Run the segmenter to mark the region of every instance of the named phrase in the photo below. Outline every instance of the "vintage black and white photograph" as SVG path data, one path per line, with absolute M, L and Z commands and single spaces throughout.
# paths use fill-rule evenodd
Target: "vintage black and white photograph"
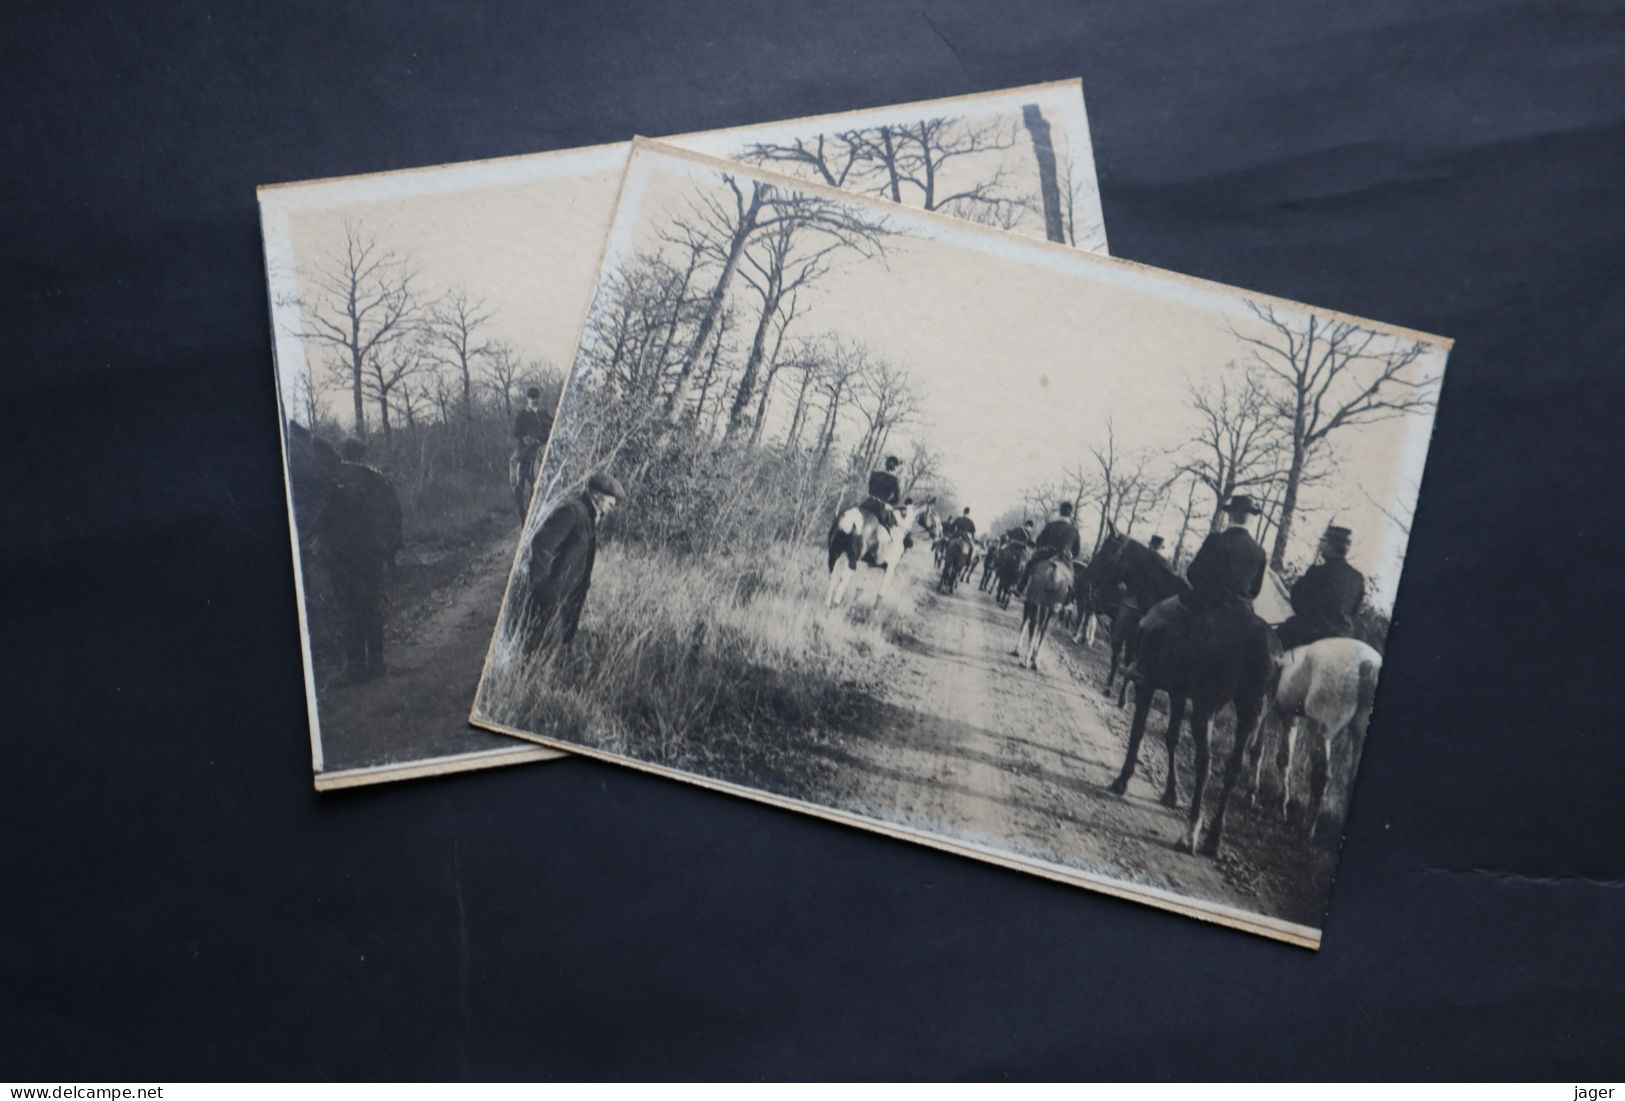
M 628 149 L 625 144 L 260 189 L 316 783 L 336 787 L 547 758 L 555 752 L 469 728 L 468 711 L 581 317 L 589 299 Z M 1080 83 L 1072 81 L 683 137 L 678 143 L 894 202 L 1088 250 L 1105 251 L 1105 238 Z M 790 376 L 781 354 L 794 345 L 821 261 L 796 257 L 761 328 L 748 331 L 743 310 L 718 316 L 706 351 L 714 374 L 749 369 L 763 374 L 762 393 Z M 710 253 L 697 237 L 650 272 L 687 312 L 694 310 Z M 639 362 L 659 371 L 681 358 L 677 326 L 639 333 Z
M 1450 341 L 998 232 L 648 142 L 636 143 L 474 709 L 475 724 L 713 786 L 1316 947 L 1368 724 Z

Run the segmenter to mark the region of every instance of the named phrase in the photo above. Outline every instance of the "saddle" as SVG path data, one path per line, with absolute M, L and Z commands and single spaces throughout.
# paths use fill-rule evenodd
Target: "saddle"
M 872 496 L 864 499 L 858 506 L 860 510 L 872 516 L 886 529 L 890 530 L 896 525 L 896 517 L 889 505 Z

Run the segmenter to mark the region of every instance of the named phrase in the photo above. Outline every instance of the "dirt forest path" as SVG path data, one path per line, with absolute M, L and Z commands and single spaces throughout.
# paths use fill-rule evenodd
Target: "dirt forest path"
M 462 560 L 453 576 L 407 603 L 386 606 L 385 650 L 388 675 L 374 682 L 346 687 L 320 687 L 324 772 L 494 749 L 510 749 L 518 745 L 513 739 L 469 728 L 467 718 L 503 594 L 517 536 L 517 526 L 504 524 L 458 556 Z M 411 547 L 402 556 L 411 569 Z
M 1232 906 L 1279 915 L 1277 900 L 1260 896 L 1260 883 L 1235 856 L 1217 862 L 1180 853 L 1173 848 L 1184 828 L 1191 790 L 1189 773 L 1181 775 L 1182 810 L 1169 810 L 1158 802 L 1165 773 L 1164 716 L 1156 713 L 1126 798 L 1111 795 L 1105 787 L 1118 773 L 1126 746 L 1129 710 L 1120 711 L 1103 695 L 1104 649 L 1086 652 L 1058 624 L 1052 628 L 1035 672 L 1020 667 L 1014 655 L 1020 604 L 1003 611 L 971 582 L 950 596 L 932 595 L 919 637 L 907 644 L 889 677 L 880 724 L 837 747 L 852 787 L 841 801 L 865 814 L 1034 858 Z

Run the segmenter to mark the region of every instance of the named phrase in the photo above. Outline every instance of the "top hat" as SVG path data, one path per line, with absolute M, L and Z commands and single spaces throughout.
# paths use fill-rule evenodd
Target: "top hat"
M 1233 515 L 1239 514 L 1246 515 L 1260 515 L 1262 510 L 1249 495 L 1237 494 L 1230 498 L 1223 507 L 1223 511 Z
M 1349 528 L 1330 524 L 1325 530 L 1323 538 L 1326 543 L 1333 548 L 1346 553 L 1351 544 L 1352 533 Z

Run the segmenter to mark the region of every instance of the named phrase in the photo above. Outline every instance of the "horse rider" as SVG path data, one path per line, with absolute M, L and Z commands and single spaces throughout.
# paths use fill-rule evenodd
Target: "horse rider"
M 552 430 L 552 416 L 541 405 L 542 392 L 539 387 L 531 386 L 526 390 L 526 404 L 516 415 L 512 431 L 515 442 L 515 449 L 512 460 L 516 471 L 532 467 Z
M 1221 609 L 1244 610 L 1251 614 L 1253 599 L 1261 593 L 1268 557 L 1246 528 L 1247 520 L 1262 512 L 1248 495 L 1234 495 L 1224 505 L 1221 511 L 1227 525 L 1207 537 L 1185 571 L 1191 589 L 1189 593 L 1164 599 L 1147 611 L 1141 621 L 1139 651 L 1129 675 L 1143 680 L 1148 654 L 1154 653 L 1170 629 L 1183 625 L 1193 612 Z
M 1022 525 L 1013 527 L 1007 531 L 1003 537 L 1005 541 L 1016 543 L 1030 547 L 1033 543 L 1034 537 L 1034 521 L 1027 519 Z
M 1333 525 L 1327 527 L 1319 543 L 1320 562 L 1310 567 L 1291 587 L 1290 598 L 1294 614 L 1276 629 L 1283 647 L 1288 649 L 1332 637 L 1347 637 L 1352 634 L 1355 617 L 1363 600 L 1365 581 L 1363 575 L 1346 561 L 1352 538 L 1351 529 Z
M 537 446 L 545 442 L 550 434 L 552 426 L 552 417 L 541 405 L 542 391 L 533 385 L 526 390 L 526 405 L 516 415 L 512 433 L 513 437 L 519 444 Z
M 952 536 L 961 536 L 974 541 L 976 533 L 976 526 L 970 515 L 971 510 L 968 506 L 963 509 L 962 516 L 951 519 L 945 527 L 945 534 Z
M 376 679 L 386 672 L 383 657 L 383 585 L 386 566 L 393 570 L 395 556 L 403 544 L 401 507 L 393 486 L 381 472 L 363 463 L 366 447 L 358 438 L 343 442 L 332 494 L 321 515 L 319 537 L 341 618 L 346 665 L 345 684 L 357 684 Z
M 626 495 L 620 482 L 606 471 L 593 473 L 581 494 L 556 506 L 546 517 L 531 540 L 528 567 L 528 590 L 524 645 L 528 652 L 569 645 L 575 636 L 588 591 L 596 555 L 597 535 L 599 524 Z
M 896 515 L 893 510 L 901 506 L 901 485 L 896 472 L 902 462 L 896 455 L 890 455 L 885 458 L 883 470 L 872 471 L 868 480 L 868 497 L 859 505 L 860 509 L 871 514 L 889 531 L 896 524 Z
M 1081 554 L 1081 536 L 1072 518 L 1073 506 L 1070 501 L 1062 501 L 1058 504 L 1056 517 L 1047 522 L 1034 543 L 1034 552 L 1024 569 L 1017 587 L 1018 592 L 1024 592 L 1031 574 L 1042 563 L 1061 556 L 1070 564 Z
M 1147 546 L 1158 558 L 1166 563 L 1165 544 L 1164 538 L 1159 534 L 1154 534 L 1149 540 Z

